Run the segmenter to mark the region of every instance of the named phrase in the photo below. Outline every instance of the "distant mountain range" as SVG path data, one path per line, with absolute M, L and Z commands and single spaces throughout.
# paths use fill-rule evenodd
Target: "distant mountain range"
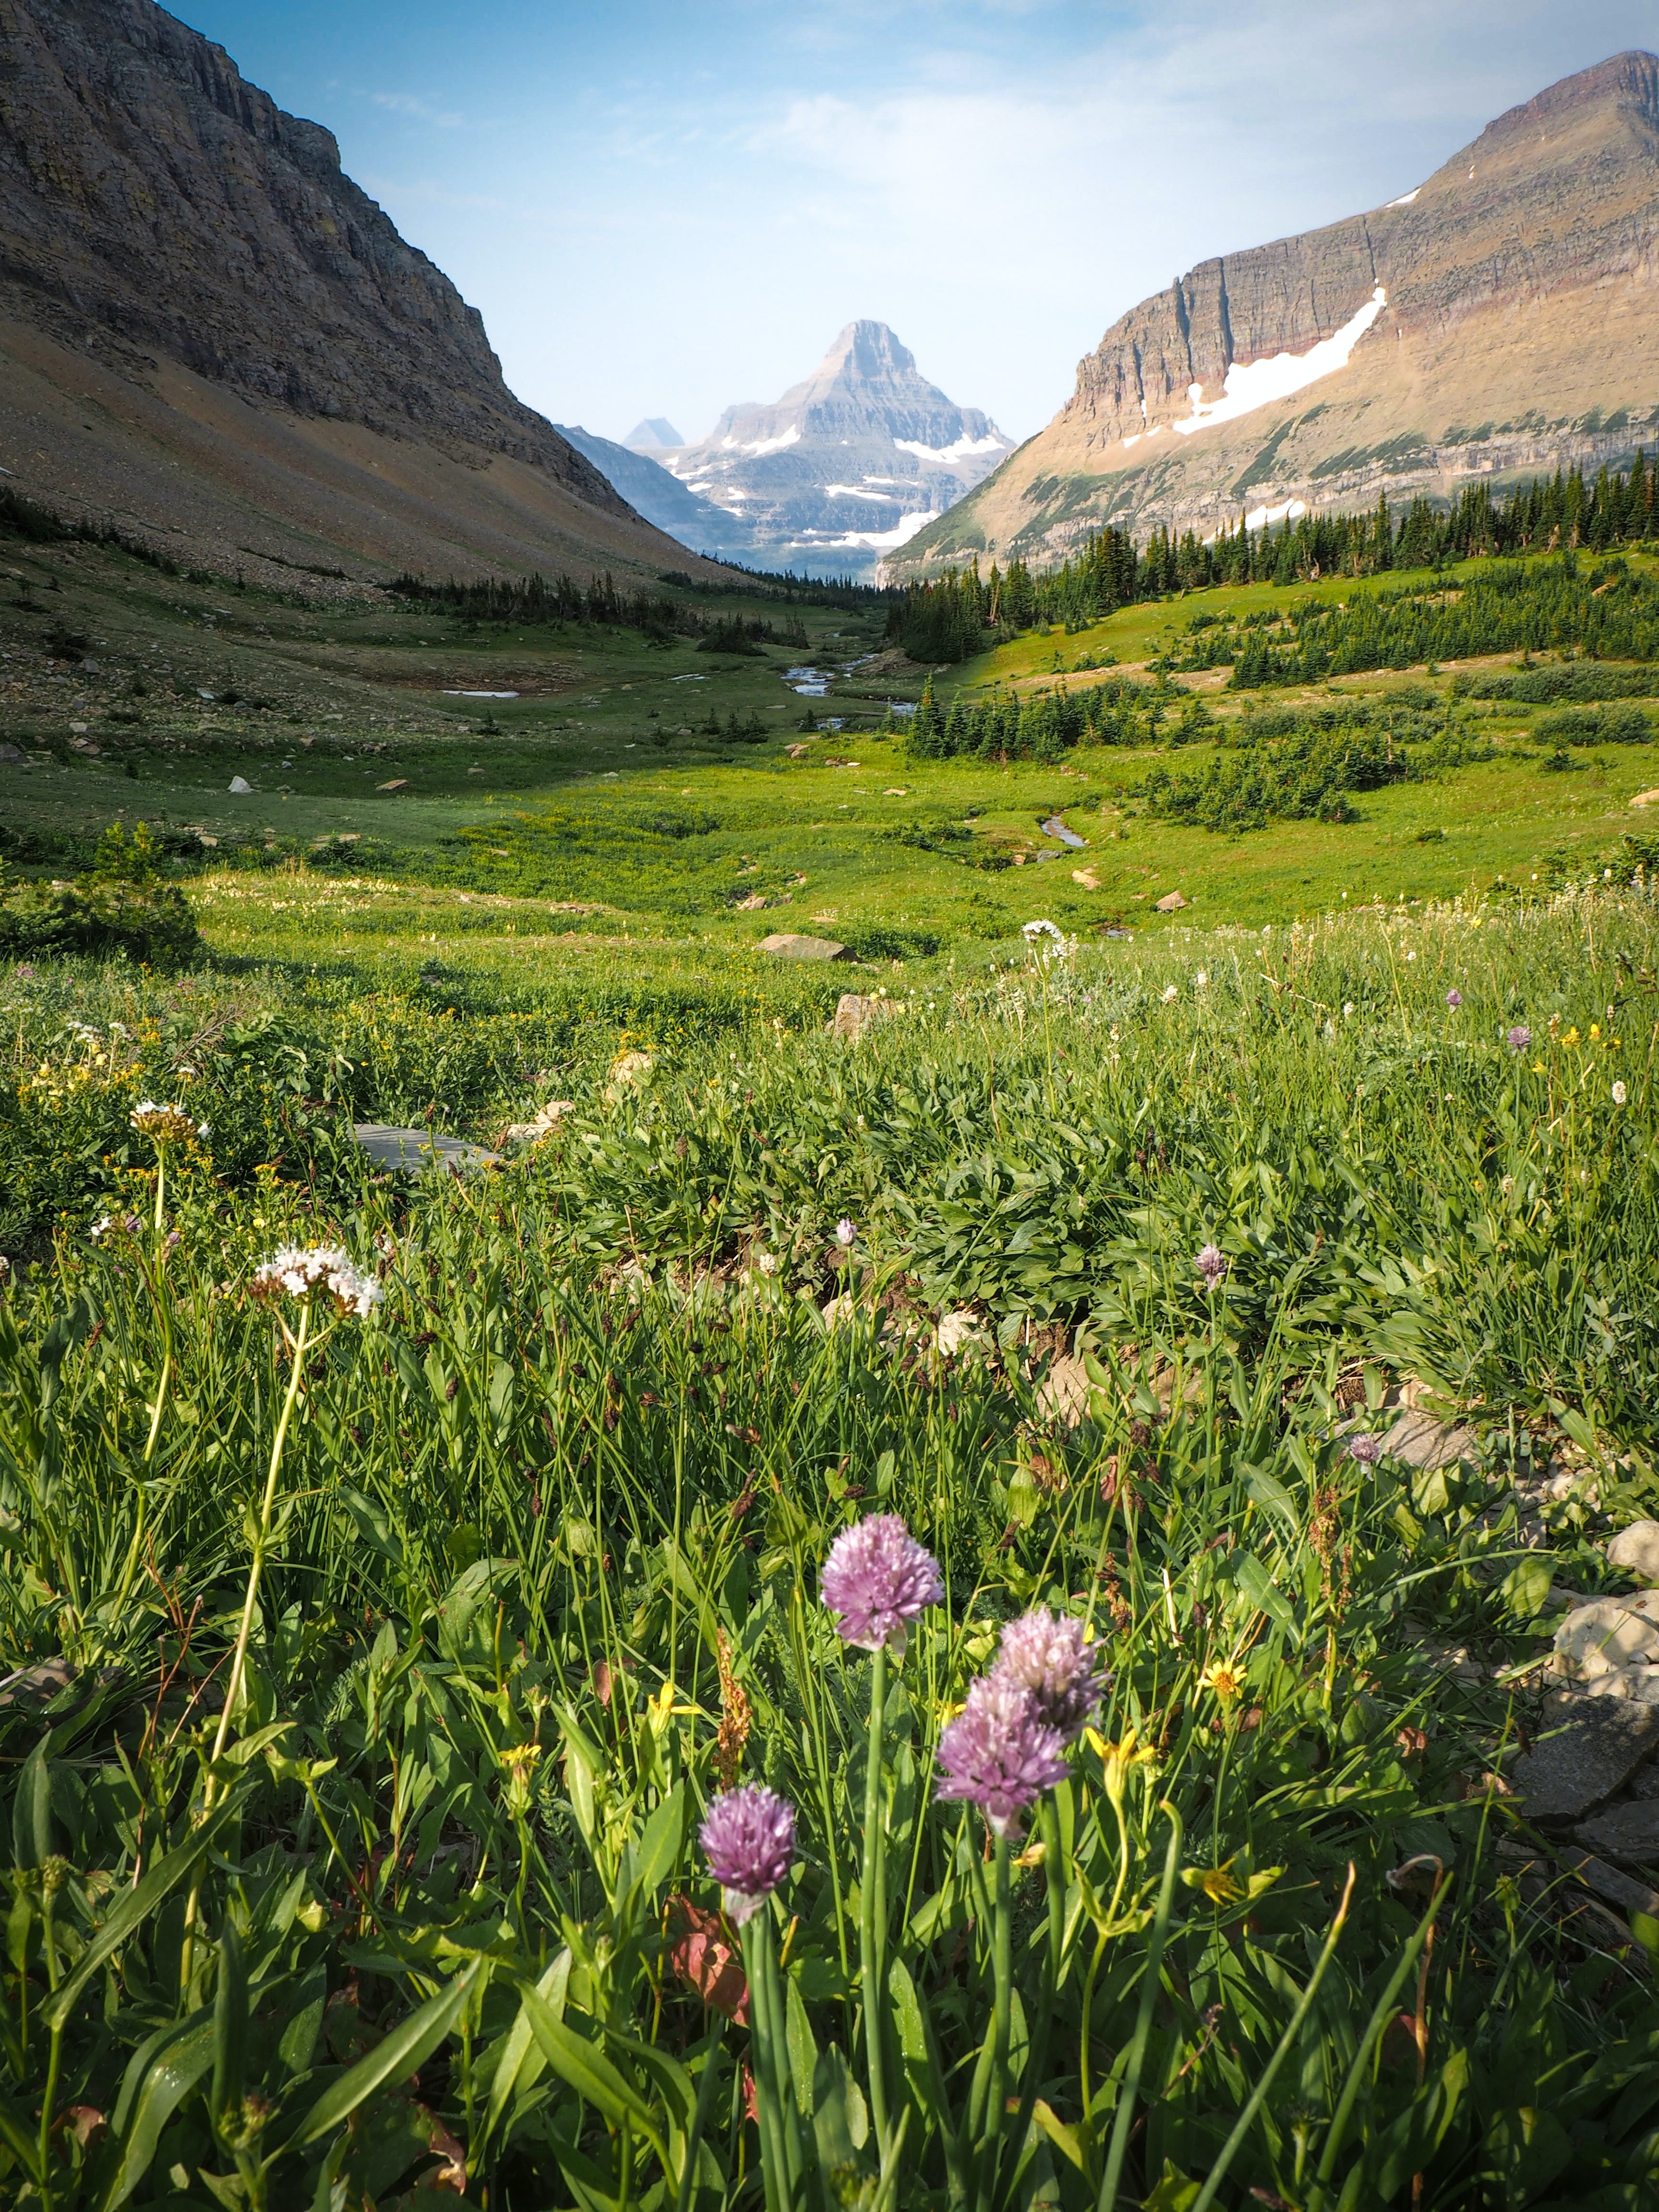
M 1109 521 L 1143 537 L 1158 524 L 1207 535 L 1244 514 L 1259 521 L 1310 508 L 1454 495 L 1463 482 L 1623 459 L 1659 430 L 1659 59 L 1631 52 L 1568 78 L 1503 116 L 1424 182 L 1382 207 L 1315 232 L 1204 263 L 1120 319 L 1079 366 L 1073 394 L 1053 421 L 956 506 L 886 556 L 885 574 L 915 574 L 977 556 L 1053 563 Z
M 0 0 L 0 481 L 80 519 L 106 521 L 215 568 L 332 568 L 475 574 L 491 568 L 648 574 L 689 564 L 681 547 L 642 520 L 585 454 L 507 390 L 477 312 L 346 175 L 329 131 L 283 112 L 216 46 L 147 0 Z
M 981 410 L 961 408 L 918 373 L 914 356 L 884 323 L 860 319 L 842 330 L 814 373 L 770 404 L 747 403 L 728 408 L 708 438 L 673 448 L 646 441 L 673 428 L 660 417 L 641 423 L 613 453 L 650 454 L 699 505 L 694 520 L 672 506 L 659 489 L 607 459 L 586 433 L 568 434 L 635 504 L 687 544 L 763 568 L 817 574 L 871 574 L 883 554 L 902 544 L 983 478 L 1013 447 Z

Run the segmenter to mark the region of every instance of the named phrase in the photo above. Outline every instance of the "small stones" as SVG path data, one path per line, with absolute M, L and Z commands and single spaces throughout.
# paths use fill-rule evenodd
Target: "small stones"
M 392 778 L 376 785 L 376 791 L 384 793 L 397 793 L 409 790 L 409 780 L 405 778 Z
M 1527 1818 L 1540 1820 L 1574 1820 L 1589 1814 L 1619 1790 L 1659 1744 L 1659 1706 L 1610 1699 L 1583 1700 L 1559 1693 L 1549 1701 L 1552 1719 L 1560 1723 L 1540 1736 L 1535 1748 L 1519 1759 L 1510 1773 Z
M 1613 1538 L 1606 1549 L 1609 1564 L 1651 1583 L 1659 1583 L 1659 1522 L 1644 1518 L 1632 1524 Z

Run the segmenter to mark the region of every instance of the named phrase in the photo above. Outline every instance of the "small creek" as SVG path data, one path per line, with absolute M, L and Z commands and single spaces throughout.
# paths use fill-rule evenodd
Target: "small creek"
M 1081 849 L 1086 846 L 1086 841 L 1069 828 L 1057 813 L 1041 823 L 1042 832 L 1071 848 Z

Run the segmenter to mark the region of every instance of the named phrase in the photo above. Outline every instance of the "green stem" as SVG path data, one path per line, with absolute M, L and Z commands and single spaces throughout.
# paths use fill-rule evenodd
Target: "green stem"
M 1009 1850 L 1006 1835 L 994 1833 L 994 1893 L 992 1919 L 992 1952 L 994 1996 L 990 2065 L 982 2148 L 980 2160 L 977 2203 L 983 2212 L 994 2203 L 1001 2142 L 1006 2124 L 1008 2060 L 1011 2033 L 1012 1957 Z
M 1355 1869 L 1351 1863 L 1344 1891 L 1322 1953 L 1290 2021 L 1192 2207 L 1190 2212 L 1206 2212 L 1232 2160 L 1248 2134 L 1280 2064 L 1297 2040 L 1334 1950 L 1346 1917 L 1356 1877 Z
M 1323 2185 L 1331 2180 L 1351 2114 L 1370 2053 L 1393 2014 L 1394 2006 L 1429 1936 L 1448 1886 L 1443 1881 L 1437 1884 L 1434 1896 L 1376 2004 L 1354 2057 L 1327 2135 L 1316 2178 Z
M 882 1748 L 888 1650 L 884 1644 L 873 1654 L 865 1802 L 862 1875 L 860 1890 L 860 1977 L 866 2059 L 872 2119 L 878 2154 L 884 2159 L 890 2137 L 884 2058 L 885 1899 L 882 1795 Z
M 1171 1912 L 1176 1875 L 1179 1863 L 1182 1832 L 1180 1816 L 1166 1800 L 1161 1806 L 1172 1827 L 1148 1950 L 1134 2033 L 1117 2106 L 1104 2175 L 1097 2202 L 1097 2212 L 1114 2212 L 1123 2166 L 1126 2159 L 1152 2014 L 1160 1982 L 1161 1962 Z
M 1032 2029 L 1024 2087 L 1012 2137 L 1017 2159 L 1022 2157 L 1047 2058 L 1052 2020 L 1060 1972 L 1064 1932 L 1065 1887 L 1057 1809 L 1051 1794 L 1040 1801 L 1038 1818 L 1042 1843 L 1048 1908 L 1047 1942 L 1039 2001 Z
M 768 2212 L 787 2212 L 787 2165 L 778 2101 L 775 2063 L 777 2031 L 770 2016 L 769 1990 L 762 1947 L 770 1941 L 769 1918 L 763 1910 L 744 1923 L 741 1935 L 751 2016 L 750 2055 L 757 2101 L 764 2194 Z
M 684 2163 L 677 2193 L 675 2212 L 690 2212 L 696 2188 L 696 2173 L 700 2148 L 712 2105 L 719 2073 L 718 2061 L 724 2025 L 723 2018 L 717 2013 L 706 2048 L 703 2070 L 685 2148 Z

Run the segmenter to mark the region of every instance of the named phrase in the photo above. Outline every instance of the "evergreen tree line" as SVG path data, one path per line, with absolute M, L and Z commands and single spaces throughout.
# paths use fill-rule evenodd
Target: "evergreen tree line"
M 1409 667 L 1507 652 L 1546 653 L 1610 660 L 1650 661 L 1659 656 L 1659 585 L 1632 572 L 1620 556 L 1584 570 L 1573 553 L 1545 563 L 1502 562 L 1465 580 L 1455 590 L 1403 586 L 1356 594 L 1345 604 L 1310 599 L 1290 610 L 1279 623 L 1248 617 L 1239 624 L 1206 625 L 1177 668 L 1194 669 L 1231 663 L 1231 688 L 1246 690 L 1276 684 L 1310 684 L 1347 674 Z
M 981 577 L 976 558 L 965 569 L 902 587 L 889 611 L 888 635 L 913 659 L 936 664 L 959 661 L 1030 627 L 1060 623 L 1080 628 L 1127 605 L 1216 586 L 1269 582 L 1285 587 L 1332 575 L 1370 576 L 1397 569 L 1438 568 L 1469 558 L 1581 548 L 1597 553 L 1655 536 L 1656 471 L 1639 452 L 1627 471 L 1601 471 L 1588 483 L 1579 468 L 1532 479 L 1497 499 L 1487 483 L 1468 484 L 1448 508 L 1417 496 L 1397 522 L 1384 496 L 1368 512 L 1309 514 L 1251 532 L 1242 515 L 1206 543 L 1190 529 L 1179 535 L 1160 526 L 1139 552 L 1128 533 L 1109 525 L 1058 568 L 1035 575 L 1021 557 Z
M 638 629 L 652 636 L 714 637 L 726 641 L 720 649 L 750 650 L 748 641 L 769 641 L 775 636 L 771 623 L 763 618 L 706 615 L 696 607 L 640 587 L 624 593 L 609 572 L 584 584 L 563 573 L 550 579 L 537 572 L 520 577 L 435 582 L 405 572 L 390 587 L 401 597 L 443 608 L 471 621 L 506 624 L 543 625 L 562 623 Z
M 930 676 L 907 733 L 907 757 L 918 762 L 958 758 L 1000 762 L 1020 759 L 1054 761 L 1078 745 L 1140 746 L 1193 742 L 1213 734 L 1212 715 L 1195 696 L 1163 681 L 1155 686 L 1120 678 L 1071 693 L 1063 685 L 1034 694 L 997 693 L 983 702 L 955 702 L 947 710 L 937 704 Z

